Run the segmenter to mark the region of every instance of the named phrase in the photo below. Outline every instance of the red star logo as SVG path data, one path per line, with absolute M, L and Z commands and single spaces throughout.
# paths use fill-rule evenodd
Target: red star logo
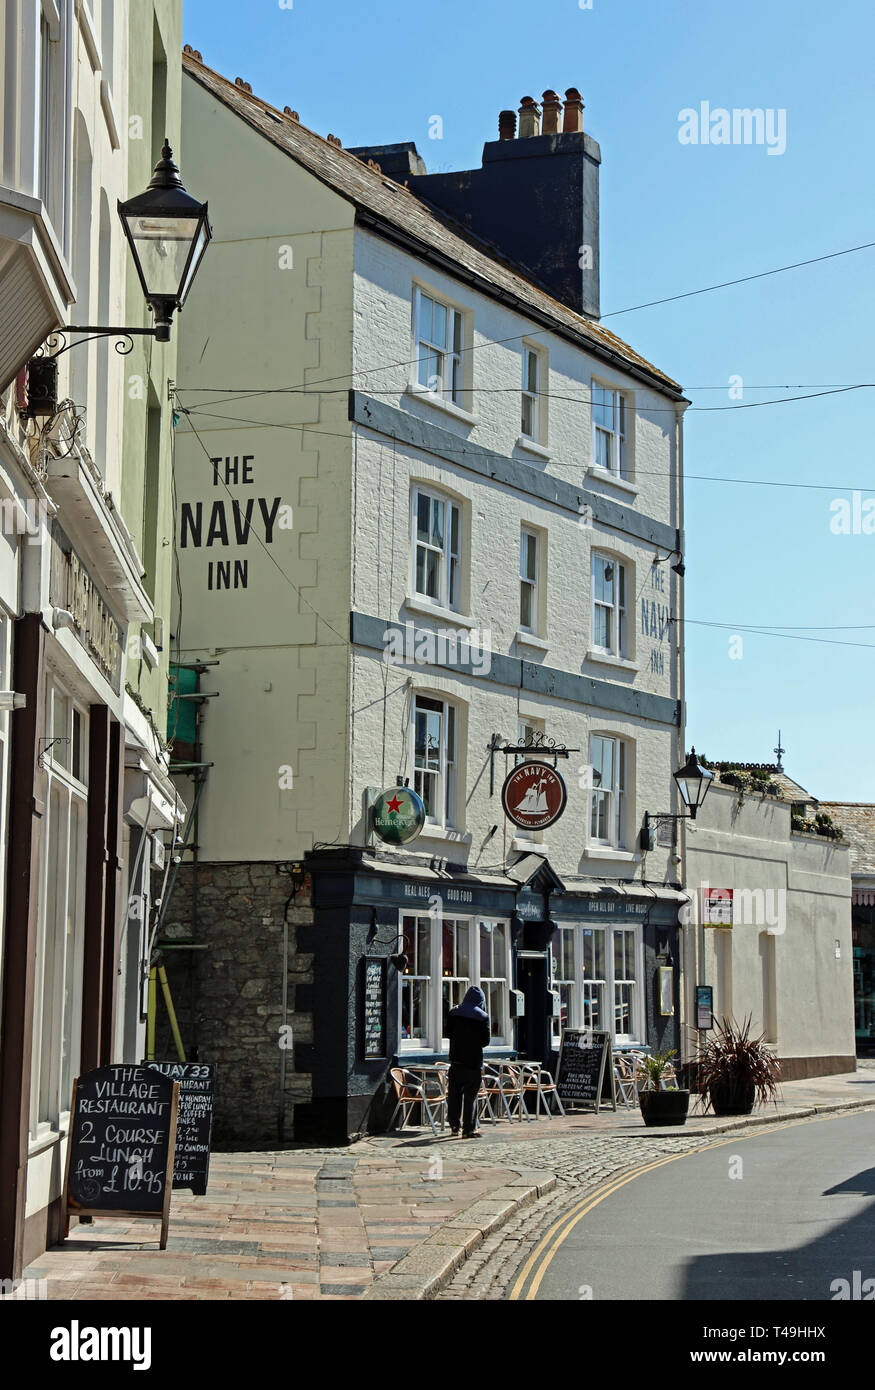
M 386 803 L 388 811 L 394 814 L 399 812 L 401 808 L 401 804 L 396 793 L 391 800 Z

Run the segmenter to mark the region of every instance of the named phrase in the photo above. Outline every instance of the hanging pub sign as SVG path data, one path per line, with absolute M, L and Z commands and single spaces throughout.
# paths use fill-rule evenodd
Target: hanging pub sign
M 545 763 L 534 761 L 525 761 L 512 770 L 505 779 L 502 789 L 502 803 L 506 816 L 517 826 L 526 830 L 539 830 L 551 825 L 559 819 L 564 811 L 567 799 L 567 790 L 564 780 L 557 770 Z
M 394 844 L 404 844 L 420 834 L 425 824 L 426 816 L 424 803 L 418 794 L 409 788 L 397 786 L 381 792 L 373 806 L 373 829 L 382 841 Z

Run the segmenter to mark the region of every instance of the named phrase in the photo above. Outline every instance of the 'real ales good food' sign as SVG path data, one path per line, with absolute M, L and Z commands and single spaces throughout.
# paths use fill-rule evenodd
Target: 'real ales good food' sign
M 79 1075 L 74 1084 L 67 1158 L 66 1196 L 67 1226 L 72 1215 L 150 1217 L 162 1221 L 161 1248 L 166 1246 L 176 1135 L 179 1087 L 174 1080 L 146 1067 L 118 1063 Z

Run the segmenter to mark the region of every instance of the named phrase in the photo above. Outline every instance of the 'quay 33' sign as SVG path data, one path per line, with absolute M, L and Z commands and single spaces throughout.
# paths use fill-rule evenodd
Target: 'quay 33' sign
M 564 812 L 567 798 L 566 784 L 560 774 L 548 764 L 535 761 L 528 761 L 519 765 L 508 774 L 502 788 L 502 803 L 506 816 L 518 827 L 528 830 L 542 829 L 556 822 Z

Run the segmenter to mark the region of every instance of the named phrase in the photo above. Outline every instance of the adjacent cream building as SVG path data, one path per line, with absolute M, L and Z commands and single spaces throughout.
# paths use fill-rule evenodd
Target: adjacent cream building
M 72 1081 L 79 1072 L 107 1062 L 142 1057 L 151 903 L 149 872 L 183 813 L 168 774 L 165 747 L 168 652 L 161 631 L 169 632 L 172 541 L 168 380 L 175 376 L 175 346 L 152 343 L 124 355 L 132 340 L 63 332 L 65 324 L 146 327 L 149 314 L 131 273 L 116 202 L 145 187 L 165 133 L 176 144 L 180 126 L 180 0 L 7 0 L 0 53 L 4 77 L 0 209 L 0 686 L 12 711 L 0 713 L 2 800 L 0 1098 L 0 1277 L 13 1277 L 58 1235 Z

